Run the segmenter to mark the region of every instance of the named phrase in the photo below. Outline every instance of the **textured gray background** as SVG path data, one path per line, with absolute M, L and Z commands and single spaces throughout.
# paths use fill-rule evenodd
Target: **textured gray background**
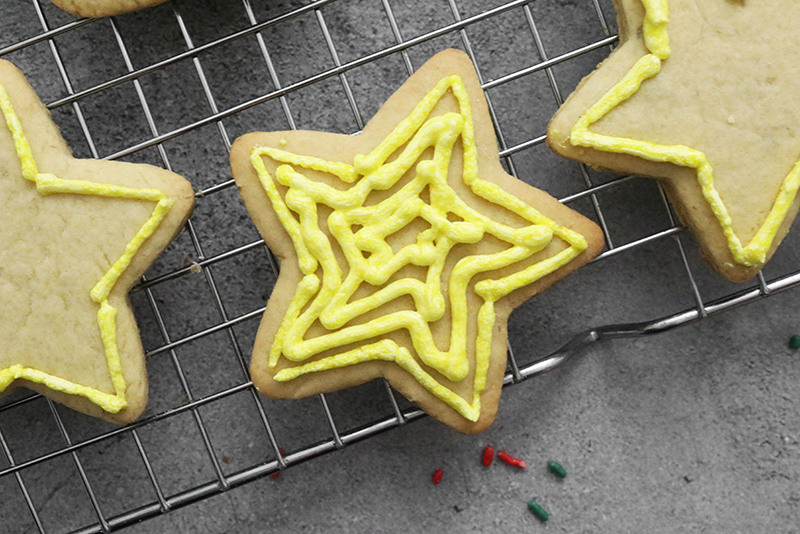
M 795 289 L 654 337 L 599 342 L 556 371 L 505 389 L 496 423 L 480 436 L 462 436 L 426 418 L 286 469 L 277 480 L 268 476 L 122 530 L 129 533 L 384 532 L 638 532 L 800 533 L 800 354 L 785 347 L 789 337 L 800 330 Z M 255 405 L 262 405 L 280 447 L 291 455 L 333 437 L 318 398 L 282 403 L 255 397 L 249 389 L 225 394 L 248 380 L 244 371 L 258 320 L 257 316 L 216 332 L 208 330 L 264 306 L 274 280 L 265 251 L 230 180 L 225 139 L 256 130 L 299 128 L 355 133 L 408 74 L 403 54 L 396 53 L 306 86 L 200 127 L 196 123 L 212 115 L 259 97 L 336 67 L 322 27 L 328 31 L 339 62 L 346 63 L 397 44 L 385 7 L 390 7 L 403 40 L 410 40 L 505 3 L 500 0 L 340 0 L 272 24 L 260 33 L 275 69 L 271 77 L 255 34 L 225 42 L 137 78 L 81 97 L 76 104 L 53 105 L 53 117 L 79 157 L 111 157 L 170 166 L 201 191 L 190 232 L 182 232 L 147 277 L 176 274 L 132 296 L 148 357 L 152 396 L 143 427 L 108 435 L 115 428 L 57 406 L 57 420 L 47 401 L 18 392 L 0 402 L 0 532 L 38 532 L 26 496 L 46 533 L 70 532 L 99 523 L 87 486 L 106 520 L 157 501 L 140 450 L 144 451 L 163 495 L 168 498 L 217 480 L 216 467 L 225 478 L 276 458 Z M 649 320 L 693 308 L 695 302 L 677 238 L 646 239 L 672 227 L 656 184 L 644 179 L 625 180 L 589 171 L 592 184 L 614 183 L 596 195 L 613 247 L 632 246 L 590 265 L 513 313 L 509 327 L 511 347 L 520 366 L 552 352 L 580 331 L 603 324 Z M 182 0 L 137 13 L 71 27 L 49 40 L 35 39 L 44 29 L 32 0 L 4 0 L 0 6 L 0 56 L 21 66 L 46 104 L 71 94 L 59 72 L 58 58 L 75 93 L 127 74 L 124 50 L 136 70 L 187 51 L 177 12 L 194 47 L 250 27 L 242 0 Z M 504 80 L 488 91 L 506 148 L 539 138 L 558 104 L 545 71 L 514 75 L 543 61 L 531 31 L 534 24 L 548 58 L 556 58 L 606 37 L 597 8 L 615 32 L 612 3 L 589 0 L 537 0 L 415 45 L 406 51 L 413 68 L 442 48 L 470 46 L 485 81 Z M 556 158 L 542 143 L 533 143 L 504 160 L 520 178 L 563 199 L 587 188 L 579 165 Z M 377 382 L 326 396 L 336 428 L 343 434 L 393 414 L 385 386 Z M 691 235 L 677 233 L 703 301 L 709 302 L 742 289 L 717 278 L 700 260 Z M 564 96 L 609 52 L 607 46 L 555 64 L 550 72 Z M 764 272 L 768 281 L 797 271 L 799 236 L 793 233 Z M 524 472 L 497 462 L 487 470 L 479 462 L 487 443 L 525 459 L 529 466 Z M 251 0 L 258 22 L 293 12 L 309 2 Z M 40 12 L 48 28 L 60 28 L 76 20 L 43 1 Z M 139 95 L 146 101 L 157 134 L 172 134 L 162 144 L 126 152 L 154 138 Z M 541 525 L 524 504 L 534 497 L 551 512 L 551 521 Z M 558 459 L 570 471 L 566 480 L 555 479 L 544 467 L 548 459 Z M 598 213 L 585 197 L 568 205 L 597 220 Z M 201 273 L 185 272 L 185 263 L 215 258 Z M 191 410 L 173 411 L 214 394 L 222 395 Z M 435 468 L 445 471 L 441 485 L 430 484 Z M 68 440 L 78 445 L 74 453 L 61 454 Z M 164 350 L 167 339 L 179 342 L 174 351 Z M 351 88 L 356 114 L 343 88 Z

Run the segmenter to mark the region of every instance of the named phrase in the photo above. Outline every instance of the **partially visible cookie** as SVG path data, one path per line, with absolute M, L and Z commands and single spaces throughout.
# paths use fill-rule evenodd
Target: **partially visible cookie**
M 193 207 L 193 193 L 189 184 L 180 176 L 154 166 L 73 158 L 46 109 L 17 67 L 0 59 L 0 198 L 0 318 L 0 392 L 23 385 L 77 410 L 118 423 L 133 421 L 144 410 L 147 399 L 147 380 L 143 350 L 127 293 L 180 229 Z
M 156 5 L 164 2 L 167 0 L 52 0 L 53 3 L 60 8 L 71 13 L 85 17 L 96 18 L 121 14 Z
M 735 1 L 731 0 L 614 0 L 619 14 L 620 46 L 572 94 L 550 122 L 547 142 L 555 152 L 598 168 L 659 178 L 683 223 L 693 230 L 705 258 L 716 271 L 734 282 L 751 279 L 770 258 L 788 230 L 799 209 L 795 197 L 800 181 L 800 92 L 796 86 L 800 75 L 800 3 L 790 0 Z
M 495 417 L 506 366 L 507 319 L 512 309 L 589 261 L 603 248 L 602 234 L 595 224 L 544 193 L 508 175 L 501 166 L 492 122 L 474 67 L 466 54 L 448 49 L 428 61 L 385 104 L 359 135 L 352 136 L 308 131 L 252 133 L 237 139 L 231 154 L 232 172 L 249 212 L 264 239 L 281 260 L 281 271 L 259 328 L 251 362 L 252 380 L 261 393 L 278 398 L 297 398 L 352 386 L 381 376 L 434 417 L 459 431 L 473 433 L 486 429 Z

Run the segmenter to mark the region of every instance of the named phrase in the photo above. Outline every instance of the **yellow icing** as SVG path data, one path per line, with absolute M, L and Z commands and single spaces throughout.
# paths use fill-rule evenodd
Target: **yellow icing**
M 480 418 L 480 397 L 486 384 L 495 318 L 494 301 L 566 265 L 588 246 L 583 236 L 559 225 L 498 186 L 479 178 L 472 116 L 467 91 L 457 74 L 444 78 L 370 154 L 355 156 L 353 166 L 267 147 L 254 147 L 250 159 L 279 219 L 294 243 L 302 276 L 272 345 L 268 366 L 275 368 L 282 357 L 302 365 L 285 367 L 274 375 L 276 381 L 288 381 L 306 374 L 374 361 L 392 361 L 414 377 L 422 386 L 472 422 Z M 455 382 L 466 379 L 470 370 L 467 355 L 467 288 L 475 275 L 513 265 L 544 249 L 556 236 L 569 246 L 554 255 L 499 279 L 486 279 L 475 284 L 475 292 L 485 301 L 479 311 L 472 399 L 465 399 L 435 378 L 424 366 Z M 462 179 L 475 194 L 522 217 L 531 224 L 519 229 L 500 223 L 468 206 L 447 183 L 452 148 L 459 139 L 464 149 Z M 497 253 L 464 257 L 453 267 L 445 295 L 442 290 L 441 279 L 449 251 L 459 243 L 475 244 L 488 234 L 509 244 L 509 248 Z M 388 338 L 303 364 L 322 352 L 373 339 L 406 328 L 420 364 L 408 349 Z M 419 217 L 431 226 L 418 235 L 416 242 L 394 252 L 385 239 Z M 405 294 L 411 297 L 416 309 L 392 312 L 360 324 L 348 324 L 355 319 Z M 449 300 L 451 319 L 450 347 L 443 352 L 435 345 L 429 324 L 443 317 Z M 344 275 L 327 234 L 319 227 L 318 203 L 333 210 L 327 220 L 328 229 L 345 256 L 347 269 Z M 415 165 L 415 176 L 390 197 L 374 205 L 364 205 L 370 191 L 390 189 Z M 343 191 L 302 175 L 302 168 L 325 172 L 353 186 Z M 427 267 L 426 281 L 409 278 L 387 281 L 406 264 Z M 431 117 L 434 107 L 449 90 L 456 98 L 460 111 Z M 316 321 L 332 332 L 305 340 L 305 335 Z M 370 296 L 349 302 L 362 283 L 377 288 Z M 265 166 L 264 156 L 280 163 L 273 178 Z M 424 151 L 434 149 L 432 159 L 419 161 Z M 426 188 L 431 202 L 424 202 L 419 196 Z M 284 200 L 275 182 L 287 188 Z M 448 220 L 448 213 L 458 216 L 459 222 Z
M 39 172 L 19 118 L 4 87 L 0 83 L 0 107 L 12 136 L 24 178 L 35 183 L 37 191 L 42 195 L 61 194 L 76 194 L 149 201 L 157 203 L 153 213 L 128 244 L 125 251 L 116 261 L 91 291 L 91 299 L 100 305 L 97 318 L 111 379 L 115 393 L 111 394 L 66 380 L 39 370 L 17 364 L 0 370 L 0 391 L 4 391 L 15 379 L 23 379 L 44 385 L 53 390 L 69 394 L 83 396 L 109 413 L 116 413 L 127 407 L 125 382 L 122 372 L 117 343 L 115 318 L 117 310 L 108 303 L 108 296 L 141 246 L 155 231 L 175 202 L 157 189 L 138 189 L 78 180 L 63 180 L 52 174 Z
M 773 205 L 765 221 L 745 247 L 733 230 L 731 217 L 714 184 L 713 169 L 706 156 L 701 152 L 683 145 L 662 145 L 646 141 L 602 135 L 590 131 L 589 127 L 636 93 L 643 82 L 660 74 L 662 61 L 669 57 L 669 44 L 666 26 L 668 21 L 668 0 L 642 0 L 646 11 L 643 26 L 643 38 L 649 53 L 638 60 L 625 76 L 586 112 L 575 125 L 569 134 L 571 144 L 608 152 L 632 155 L 647 160 L 657 162 L 667 162 L 694 169 L 703 194 L 720 224 L 735 262 L 750 267 L 763 263 L 775 237 L 791 206 L 800 187 L 800 161 L 798 161 L 783 181 Z

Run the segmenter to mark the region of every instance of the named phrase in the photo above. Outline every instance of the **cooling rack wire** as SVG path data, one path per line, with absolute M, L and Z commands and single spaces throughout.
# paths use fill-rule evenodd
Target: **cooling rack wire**
M 776 257 L 769 281 L 763 274 L 744 289 L 717 281 L 697 256 L 692 240 L 674 217 L 659 186 L 630 176 L 604 175 L 551 156 L 544 145 L 544 125 L 562 99 L 616 44 L 613 6 L 604 0 L 471 1 L 331 0 L 285 2 L 176 0 L 139 13 L 94 21 L 65 15 L 44 0 L 5 0 L 0 7 L 0 55 L 24 69 L 78 156 L 154 163 L 187 176 L 195 187 L 198 207 L 186 229 L 131 295 L 147 351 L 151 388 L 151 404 L 141 421 L 119 428 L 76 415 L 31 392 L 15 392 L 0 403 L 0 517 L 23 532 L 105 533 L 172 511 L 423 417 L 423 413 L 395 394 L 385 383 L 367 387 L 369 420 L 358 420 L 330 406 L 334 394 L 298 403 L 274 403 L 258 395 L 247 378 L 248 350 L 279 265 L 244 215 L 226 164 L 232 138 L 251 130 L 302 128 L 356 133 L 396 87 L 428 57 L 447 46 L 464 49 L 476 63 L 495 124 L 503 163 L 509 172 L 552 193 L 601 224 L 607 243 L 603 254 L 575 278 L 574 289 L 611 283 L 606 265 L 632 254 L 654 254 L 650 283 L 686 296 L 670 309 L 634 302 L 622 321 L 599 327 L 596 317 L 582 318 L 583 333 L 571 326 L 551 329 L 550 347 L 535 355 L 516 349 L 512 318 L 506 387 L 556 367 L 591 343 L 607 338 L 644 336 L 677 327 L 796 286 L 800 279 L 791 257 Z M 196 456 L 199 464 L 176 469 L 153 459 L 154 448 L 174 445 L 177 455 Z M 657 225 L 636 223 L 616 202 L 627 196 L 642 202 Z M 122 470 L 125 482 L 116 499 L 108 500 L 95 489 Z M 623 309 L 631 282 L 621 281 L 605 297 Z M 73 496 L 60 508 L 44 497 L 60 492 Z M 555 287 L 548 306 L 564 298 Z M 230 420 L 214 433 L 217 419 Z M 163 435 L 181 437 L 167 444 Z

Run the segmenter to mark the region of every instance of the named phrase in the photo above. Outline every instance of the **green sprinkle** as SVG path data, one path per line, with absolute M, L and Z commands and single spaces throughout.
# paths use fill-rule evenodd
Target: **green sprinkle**
M 539 504 L 534 500 L 532 500 L 527 503 L 529 509 L 540 521 L 545 522 L 549 519 L 549 515 L 547 511 Z
M 790 348 L 795 350 L 800 349 L 800 335 L 793 335 L 790 340 L 789 345 Z
M 561 478 L 565 478 L 568 474 L 562 465 L 555 461 L 549 461 L 547 464 L 549 470 Z

